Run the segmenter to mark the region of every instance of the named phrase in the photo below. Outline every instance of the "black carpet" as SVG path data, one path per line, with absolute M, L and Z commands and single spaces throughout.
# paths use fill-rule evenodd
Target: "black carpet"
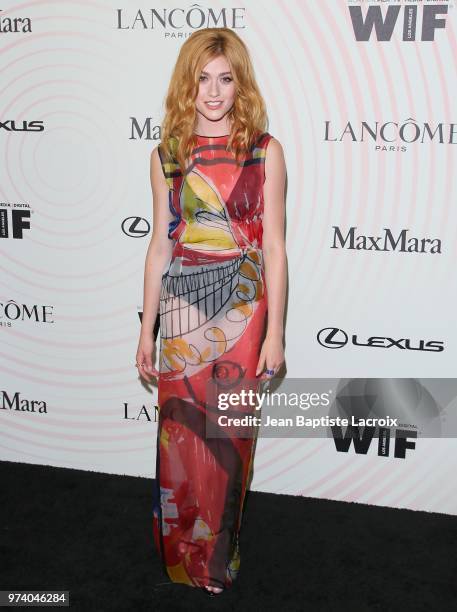
M 0 589 L 47 590 L 57 589 L 70 591 L 70 607 L 78 611 L 235 610 L 338 611 L 457 610 L 457 517 L 300 497 L 248 492 L 241 535 L 241 567 L 239 576 L 231 589 L 213 598 L 206 596 L 201 590 L 169 582 L 153 547 L 152 530 L 152 480 L 0 461 L 1 493 Z

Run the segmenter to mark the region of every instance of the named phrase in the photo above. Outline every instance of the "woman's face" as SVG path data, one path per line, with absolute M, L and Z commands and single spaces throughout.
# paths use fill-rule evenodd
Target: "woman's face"
M 221 122 L 219 125 L 225 129 L 229 128 L 226 116 L 234 104 L 235 96 L 235 85 L 228 61 L 224 56 L 218 56 L 206 64 L 201 71 L 199 82 L 199 89 L 196 101 L 196 108 L 199 114 L 197 122 L 205 128 L 206 119 L 210 122 Z

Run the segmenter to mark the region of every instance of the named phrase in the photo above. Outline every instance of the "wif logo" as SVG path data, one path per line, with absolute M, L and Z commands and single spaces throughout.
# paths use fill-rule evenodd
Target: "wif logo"
M 336 452 L 349 453 L 352 448 L 356 455 L 366 455 L 373 451 L 380 457 L 391 457 L 405 460 L 411 452 L 415 450 L 417 438 L 441 437 L 444 429 L 443 410 L 436 398 L 422 381 L 415 379 L 361 378 L 359 379 L 341 379 L 335 394 L 335 399 L 330 408 L 329 416 L 333 418 L 339 417 L 348 421 L 349 425 L 344 429 L 339 426 L 332 426 L 331 430 Z M 352 424 L 371 420 L 379 422 L 377 426 L 358 426 Z M 384 426 L 384 422 L 389 424 L 389 416 L 395 420 L 395 427 Z M 449 401 L 453 400 L 455 392 L 454 387 L 449 394 Z
M 408 440 L 408 438 L 417 438 L 417 432 L 398 429 L 367 427 L 363 427 L 363 432 L 357 427 L 348 426 L 344 434 L 339 426 L 331 426 L 332 434 L 337 452 L 343 452 L 348 453 L 352 443 L 355 454 L 360 454 L 367 455 L 374 437 L 378 437 L 377 452 L 378 456 L 388 456 L 391 454 L 390 447 L 391 437 L 393 436 L 395 441 L 393 447 L 393 457 L 405 459 L 407 450 L 414 450 L 416 446 L 414 440 Z
M 361 6 L 350 6 L 349 10 L 356 41 L 368 41 L 374 31 L 377 41 L 390 41 L 395 30 L 399 32 L 403 41 L 435 41 L 435 30 L 446 28 L 446 16 L 448 12 L 448 4 L 441 3 L 439 4 L 428 4 L 419 7 L 415 4 L 407 4 L 402 7 L 397 5 L 389 5 L 384 15 L 380 6 L 369 6 L 364 17 Z
M 24 230 L 30 230 L 30 221 L 31 211 L 29 210 L 3 208 L 2 203 L 0 203 L 0 238 L 24 239 Z

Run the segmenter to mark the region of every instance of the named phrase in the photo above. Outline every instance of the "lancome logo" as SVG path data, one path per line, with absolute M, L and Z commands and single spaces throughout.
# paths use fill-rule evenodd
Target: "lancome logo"
M 53 306 L 47 305 L 31 305 L 17 303 L 14 299 L 7 302 L 0 302 L 0 326 L 4 326 L 11 327 L 12 322 L 23 321 L 27 320 L 38 323 L 53 323 L 55 322 L 51 319 Z
M 363 121 L 356 123 L 348 121 L 343 127 L 333 126 L 331 121 L 325 121 L 325 129 L 324 140 L 331 142 L 341 142 L 349 140 L 353 142 L 376 142 L 375 150 L 384 151 L 406 151 L 407 147 L 402 144 L 420 143 L 424 144 L 432 141 L 442 144 L 457 144 L 457 124 L 451 123 L 447 124 L 440 122 L 432 125 L 428 122 L 421 123 L 410 117 L 402 122 L 390 121 Z
M 116 27 L 120 30 L 155 30 L 163 32 L 167 38 L 183 38 L 191 34 L 185 31 L 213 27 L 227 27 L 233 29 L 245 29 L 244 20 L 246 7 L 235 7 L 209 8 L 194 4 L 187 8 L 173 7 L 141 9 L 134 11 L 127 9 L 116 9 L 117 18 Z
M 153 406 L 152 408 L 145 405 L 144 404 L 140 407 L 130 408 L 128 402 L 124 402 L 124 407 L 123 420 L 133 420 L 140 421 L 145 420 L 149 422 L 157 422 L 158 418 L 158 405 Z
M 403 41 L 435 41 L 435 29 L 445 29 L 449 3 L 445 2 L 437 3 L 426 2 L 421 6 L 411 3 L 402 6 L 396 1 L 387 7 L 383 16 L 382 6 L 369 6 L 364 17 L 361 6 L 348 6 L 356 41 L 368 41 L 373 31 L 378 41 L 390 41 L 395 30 Z
M 427 253 L 432 254 L 441 253 L 441 241 L 437 238 L 419 238 L 406 236 L 410 229 L 403 229 L 395 235 L 392 232 L 389 228 L 383 228 L 384 232 L 381 236 L 372 236 L 361 234 L 356 234 L 357 226 L 352 226 L 344 236 L 339 226 L 333 226 L 334 231 L 333 238 L 333 243 L 330 248 L 336 249 L 341 248 L 352 250 L 377 251 L 397 251 L 405 253 Z

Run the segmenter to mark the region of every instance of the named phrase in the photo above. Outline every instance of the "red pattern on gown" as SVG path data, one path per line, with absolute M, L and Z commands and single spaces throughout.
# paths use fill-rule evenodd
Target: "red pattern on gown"
M 263 186 L 266 149 L 271 135 L 267 132 L 259 135 L 250 150 L 243 155 L 241 167 L 236 165 L 234 154 L 226 150 L 228 136 L 216 137 L 197 136 L 191 164 L 183 177 L 176 159 L 166 162 L 159 146 L 159 154 L 169 189 L 169 205 L 176 218 L 170 223 L 169 238 L 175 240 L 169 267 L 163 276 L 160 300 L 160 331 L 157 450 L 153 519 L 154 542 L 171 581 L 197 586 L 229 587 L 237 575 L 240 564 L 239 535 L 245 495 L 251 481 L 257 430 L 251 428 L 246 438 L 226 427 L 221 428 L 219 437 L 206 437 L 207 418 L 214 424 L 219 415 L 235 416 L 257 413 L 251 408 L 232 406 L 222 413 L 208 395 L 208 380 L 220 391 L 237 392 L 243 389 L 259 390 L 255 372 L 265 331 L 267 300 L 262 251 Z M 170 138 L 171 151 L 176 151 L 177 139 Z

